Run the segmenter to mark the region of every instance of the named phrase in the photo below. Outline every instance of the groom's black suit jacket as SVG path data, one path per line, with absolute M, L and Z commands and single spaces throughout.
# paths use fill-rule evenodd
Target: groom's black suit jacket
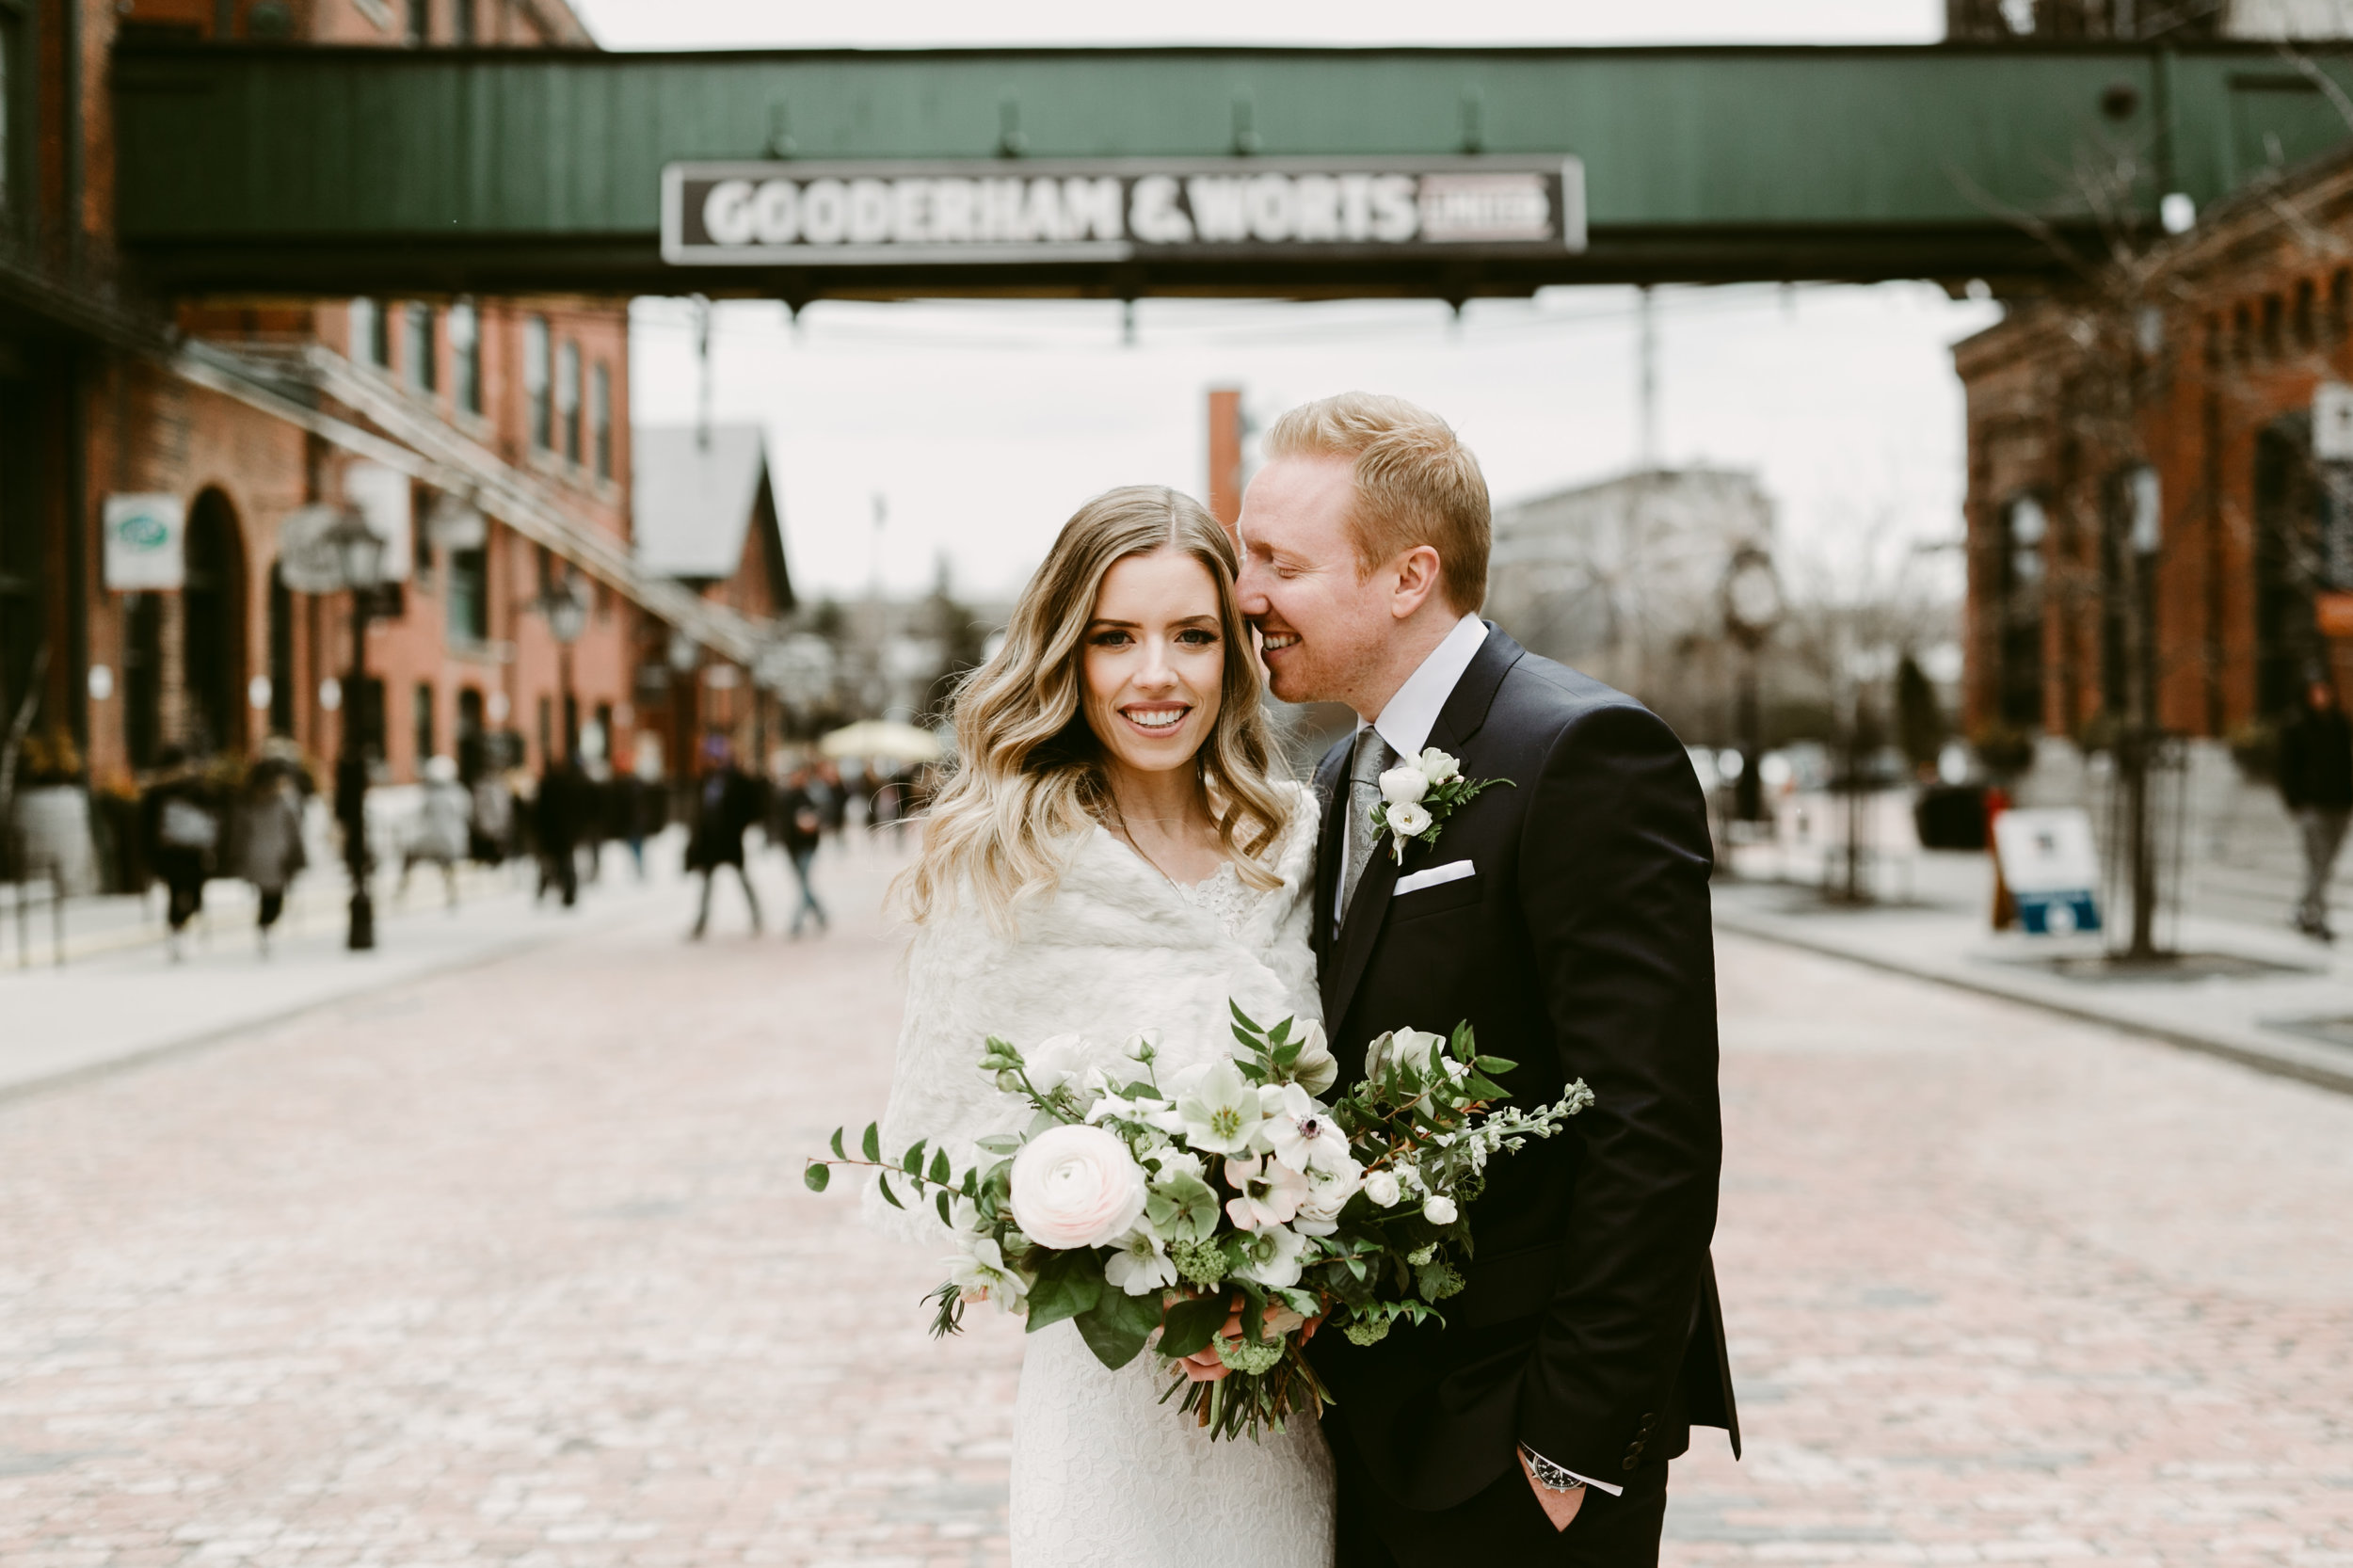
M 1316 773 L 1323 811 L 1314 923 L 1327 1030 L 1347 1082 L 1355 1080 L 1371 1037 L 1402 1025 L 1443 1033 L 1467 1019 L 1483 1052 L 1518 1063 L 1501 1080 L 1519 1108 L 1542 1107 L 1581 1078 L 1596 1098 L 1561 1135 L 1491 1160 L 1484 1195 L 1468 1208 L 1476 1248 L 1464 1292 L 1442 1304 L 1446 1327 L 1399 1328 L 1371 1348 L 1322 1334 L 1311 1352 L 1355 1448 L 1393 1497 L 1416 1510 L 1448 1509 L 1475 1496 L 1514 1464 L 1518 1443 L 1587 1478 L 1618 1483 L 1687 1449 L 1691 1424 L 1737 1428 L 1709 1248 L 1717 1209 L 1721 1134 L 1708 880 L 1712 851 L 1703 799 L 1683 746 L 1663 722 L 1630 697 L 1522 648 L 1493 628 L 1444 707 L 1427 743 L 1458 757 L 1466 778 L 1506 778 L 1447 820 L 1434 845 L 1411 843 L 1400 866 L 1384 844 L 1371 858 L 1336 939 L 1331 920 L 1341 867 L 1350 742 L 1335 746 Z M 1392 896 L 1401 876 L 1465 859 L 1476 874 Z

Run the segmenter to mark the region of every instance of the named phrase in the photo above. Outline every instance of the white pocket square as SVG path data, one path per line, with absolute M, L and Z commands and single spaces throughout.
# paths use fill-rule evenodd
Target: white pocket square
M 1459 860 L 1421 870 L 1401 878 L 1393 888 L 1393 897 L 1474 876 L 1476 872 L 1475 863 L 1469 860 Z

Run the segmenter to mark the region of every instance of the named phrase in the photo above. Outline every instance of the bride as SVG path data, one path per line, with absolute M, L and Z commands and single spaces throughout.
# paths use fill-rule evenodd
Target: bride
M 1229 1052 L 1228 1000 L 1259 1021 L 1321 1019 L 1308 933 L 1317 816 L 1309 791 L 1273 776 L 1257 659 L 1236 601 L 1234 544 L 1201 504 L 1172 489 L 1136 486 L 1098 496 L 1071 518 L 1019 601 L 1001 648 L 960 688 L 952 712 L 961 768 L 938 797 L 902 892 L 918 928 L 884 1141 L 893 1148 L 928 1137 L 960 1167 L 980 1160 L 972 1140 L 1026 1124 L 1027 1109 L 997 1092 L 974 1065 L 985 1035 L 999 1033 L 1027 1050 L 1063 1033 L 1114 1047 L 1141 1031 L 1156 1031 L 1161 1078 Z M 1219 1563 L 1225 1568 L 1325 1568 L 1334 1551 L 1332 1464 L 1316 1421 L 1299 1418 L 1262 1443 L 1210 1442 L 1160 1396 L 1168 1385 L 1154 1354 L 1107 1370 L 1065 1320 L 1028 1338 L 1014 1419 L 1010 1533 L 1015 1568 Z M 868 1209 L 911 1239 L 942 1242 L 939 1228 L 878 1207 Z

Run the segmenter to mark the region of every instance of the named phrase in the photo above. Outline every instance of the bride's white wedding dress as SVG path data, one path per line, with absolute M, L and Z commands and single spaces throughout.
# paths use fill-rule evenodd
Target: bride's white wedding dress
M 974 1061 L 990 1032 L 1026 1048 L 1065 1032 L 1115 1047 L 1142 1029 L 1159 1031 L 1161 1075 L 1231 1052 L 1228 999 L 1258 1021 L 1321 1018 L 1308 930 L 1317 819 L 1312 794 L 1287 784 L 1291 814 L 1274 862 L 1283 885 L 1260 892 L 1226 868 L 1193 888 L 1178 888 L 1100 827 L 1079 849 L 1051 903 L 1026 909 L 1017 934 L 1008 939 L 965 910 L 922 927 L 910 952 L 909 993 L 882 1141 L 894 1150 L 923 1137 L 945 1145 L 959 1168 L 978 1159 L 972 1139 L 1026 1125 L 1027 1112 L 982 1079 Z M 1150 1352 L 1117 1371 L 1101 1367 L 1067 1320 L 1028 1336 L 1015 1416 L 1010 1529 L 1013 1568 L 1327 1568 L 1333 1557 L 1333 1470 L 1318 1424 L 1301 1417 L 1279 1436 L 1212 1444 L 1160 1396 L 1165 1386 Z M 940 1228 L 882 1208 L 870 1192 L 867 1210 L 896 1234 L 950 1251 Z

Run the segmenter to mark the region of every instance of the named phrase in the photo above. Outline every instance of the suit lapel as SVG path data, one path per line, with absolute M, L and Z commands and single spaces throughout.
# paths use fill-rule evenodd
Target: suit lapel
M 1385 845 L 1377 847 L 1347 911 L 1334 951 L 1319 952 L 1325 1028 L 1337 1034 L 1385 922 L 1387 905 L 1402 867 Z M 1505 673 L 1525 655 L 1520 646 L 1490 622 L 1488 635 L 1456 684 L 1432 728 L 1428 744 L 1458 755 L 1482 726 Z M 1337 861 L 1337 849 L 1331 837 L 1334 794 L 1326 794 L 1327 850 L 1320 856 L 1320 874 L 1326 861 Z M 1330 908 L 1334 891 L 1325 888 L 1320 910 Z M 1407 855 L 1425 852 L 1427 846 L 1415 846 Z M 1345 790 L 1336 795 L 1346 809 Z M 1351 831 L 1369 825 L 1350 823 Z M 1318 930 L 1324 929 L 1319 914 Z

